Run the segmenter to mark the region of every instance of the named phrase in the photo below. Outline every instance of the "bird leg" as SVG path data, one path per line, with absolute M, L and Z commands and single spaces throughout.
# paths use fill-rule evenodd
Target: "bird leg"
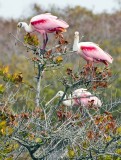
M 47 33 L 43 33 L 43 45 L 42 49 L 45 50 L 48 40 L 48 38 Z
M 87 61 L 87 65 L 91 70 L 93 67 L 93 62 L 91 62 Z
M 90 75 L 92 79 L 93 79 L 93 78 L 95 75 L 94 67 L 94 63 L 92 62 L 87 61 L 87 65 L 86 65 L 89 70 L 91 75 Z
M 46 32 L 46 45 L 48 41 L 48 36 Z
M 91 74 L 92 76 L 92 80 L 94 77 L 94 72 L 95 74 L 94 69 L 94 64 L 95 63 L 91 62 L 90 62 L 89 66 L 90 65 Z

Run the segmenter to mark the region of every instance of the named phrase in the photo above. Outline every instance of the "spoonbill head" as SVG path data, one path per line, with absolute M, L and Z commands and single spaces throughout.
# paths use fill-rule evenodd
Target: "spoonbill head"
M 28 33 L 30 33 L 34 31 L 34 29 L 31 25 L 31 24 L 28 25 L 27 23 L 23 22 L 19 22 L 17 25 L 17 29 L 20 30 L 21 28 L 25 28 L 23 29 Z
M 75 37 L 78 37 L 79 36 L 79 32 L 77 30 L 75 33 Z
M 62 97 L 64 93 L 63 91 L 58 91 L 56 95 L 55 94 L 55 98 L 58 97 Z
M 64 92 L 62 91 L 58 91 L 56 94 L 50 101 L 45 104 L 45 106 L 46 106 L 55 100 L 56 98 L 61 97 L 63 96 Z M 67 96 L 63 97 L 66 98 L 66 97 Z
M 18 28 L 22 28 L 23 25 L 21 24 L 24 22 L 19 22 L 17 25 Z

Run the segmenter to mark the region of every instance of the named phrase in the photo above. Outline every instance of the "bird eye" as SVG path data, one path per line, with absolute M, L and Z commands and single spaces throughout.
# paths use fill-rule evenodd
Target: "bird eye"
M 20 28 L 22 27 L 22 23 L 18 23 L 17 27 Z

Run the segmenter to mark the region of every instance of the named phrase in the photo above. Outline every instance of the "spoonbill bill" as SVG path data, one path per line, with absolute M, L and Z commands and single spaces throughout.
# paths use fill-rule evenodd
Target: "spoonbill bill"
M 47 33 L 51 33 L 56 32 L 56 33 L 60 32 L 64 32 L 67 30 L 65 29 L 69 27 L 69 26 L 66 22 L 60 19 L 59 19 L 55 16 L 50 13 L 44 13 L 46 14 L 41 14 L 33 17 L 30 21 L 29 25 L 25 22 L 19 22 L 17 25 L 18 28 L 24 28 L 24 30 L 28 33 L 34 32 L 35 31 L 40 33 L 41 35 L 42 33 L 43 39 L 43 48 L 41 49 L 45 49 L 46 45 L 48 41 L 48 38 Z
M 96 63 L 101 62 L 105 64 L 106 65 L 108 65 L 108 63 L 112 63 L 113 62 L 113 58 L 107 53 L 101 49 L 98 45 L 92 42 L 80 42 L 79 44 L 79 32 L 76 31 L 74 36 L 73 51 L 76 52 L 78 53 L 76 54 L 78 54 L 87 61 L 87 64 L 95 62 Z
M 65 94 L 62 104 L 63 102 L 63 105 L 70 107 L 71 106 L 82 106 L 87 107 L 89 104 L 89 102 L 93 101 L 93 106 L 97 107 L 101 107 L 102 104 L 100 99 L 99 99 L 95 96 L 93 96 L 89 91 L 88 93 L 87 89 L 81 88 L 74 91 L 74 92 L 67 97 Z M 46 102 L 46 106 L 50 104 L 54 99 L 58 97 L 62 97 L 64 94 L 64 92 L 63 91 L 59 91 L 47 104 Z

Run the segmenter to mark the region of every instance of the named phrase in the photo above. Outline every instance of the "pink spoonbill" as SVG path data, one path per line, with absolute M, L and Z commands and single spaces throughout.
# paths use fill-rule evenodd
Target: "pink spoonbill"
M 30 21 L 29 25 L 25 22 L 19 22 L 17 25 L 18 28 L 24 28 L 27 33 L 30 33 L 35 31 L 40 33 L 41 35 L 42 33 L 43 39 L 43 48 L 41 49 L 45 49 L 48 39 L 47 33 L 51 33 L 56 32 L 56 33 L 60 32 L 64 32 L 67 30 L 65 29 L 69 27 L 69 26 L 66 22 L 62 20 L 57 18 L 56 16 L 52 15 L 50 14 L 52 13 L 47 13 L 39 15 L 33 17 Z
M 93 106 L 97 107 L 101 107 L 102 104 L 100 99 L 99 99 L 95 96 L 93 96 L 89 91 L 88 93 L 87 89 L 81 88 L 74 91 L 74 92 L 67 97 L 65 94 L 65 96 L 62 103 L 64 103 L 62 104 L 69 107 L 72 106 L 82 106 L 87 107 L 89 104 L 89 102 L 93 101 Z M 64 93 L 63 91 L 61 91 L 57 92 L 57 93 L 48 103 L 47 102 L 45 106 L 49 105 L 54 99 L 58 97 L 62 97 Z
M 101 62 L 105 64 L 106 65 L 108 65 L 108 63 L 112 63 L 113 62 L 113 58 L 107 53 L 101 49 L 98 45 L 92 42 L 80 42 L 79 44 L 79 32 L 75 32 L 74 40 L 73 49 L 74 52 L 78 52 L 76 53 L 78 54 L 87 61 L 87 64 L 90 64 L 91 61 L 91 65 L 94 61 L 96 63 Z

